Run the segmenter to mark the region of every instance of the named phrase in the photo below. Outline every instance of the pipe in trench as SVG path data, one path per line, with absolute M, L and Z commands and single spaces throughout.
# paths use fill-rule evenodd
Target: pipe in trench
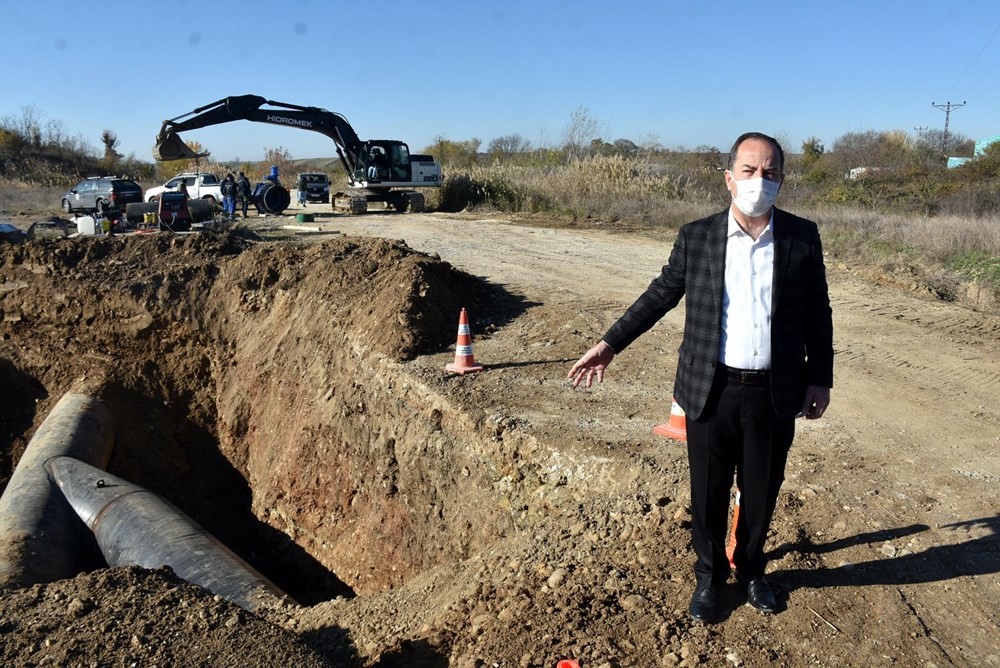
M 106 466 L 110 458 L 114 440 L 114 424 L 109 409 L 98 399 L 90 395 L 68 392 L 57 403 L 34 434 L 18 463 L 0 499 L 0 586 L 24 587 L 73 577 L 79 573 L 86 551 L 87 532 L 82 529 L 77 518 L 60 494 L 56 493 L 43 468 L 46 460 L 58 456 L 69 456 L 99 467 Z M 94 540 L 88 539 L 92 549 Z
M 170 502 L 146 489 L 70 457 L 54 457 L 45 463 L 46 470 L 81 520 L 91 529 L 109 566 L 139 566 L 153 570 L 168 565 L 178 577 L 204 588 L 248 610 L 282 599 L 291 600 L 285 593 Z

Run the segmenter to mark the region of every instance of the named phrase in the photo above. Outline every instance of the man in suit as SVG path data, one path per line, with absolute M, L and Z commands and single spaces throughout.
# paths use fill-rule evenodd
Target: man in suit
M 680 349 L 673 395 L 686 414 L 696 588 L 688 610 L 695 621 L 710 622 L 716 617 L 719 591 L 731 573 L 725 547 L 729 503 L 734 474 L 742 496 L 734 559 L 738 582 L 747 587 L 747 604 L 767 614 L 778 610 L 775 594 L 765 577 L 764 546 L 794 433 L 794 418 L 819 419 L 829 405 L 833 371 L 832 318 L 820 238 L 816 224 L 773 207 L 783 176 L 784 153 L 776 140 L 762 133 L 747 133 L 735 140 L 724 179 L 733 199 L 729 209 L 681 227 L 667 264 L 642 295 L 568 373 L 574 384 L 600 382 L 613 358 L 686 297 L 684 333 Z

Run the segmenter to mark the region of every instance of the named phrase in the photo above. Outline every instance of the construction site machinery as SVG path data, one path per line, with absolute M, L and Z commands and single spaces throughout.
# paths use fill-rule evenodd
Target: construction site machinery
M 161 230 L 181 231 L 189 229 L 192 223 L 201 223 L 213 220 L 215 205 L 207 200 L 197 199 L 185 199 L 182 206 L 180 199 L 185 197 L 180 193 L 165 192 L 153 202 L 131 203 L 126 206 L 125 219 L 129 228 L 134 229 L 147 220 L 147 215 L 154 214 Z M 162 199 L 169 195 L 166 200 Z
M 413 188 L 441 187 L 441 167 L 431 156 L 410 154 L 407 144 L 397 140 L 361 140 L 344 115 L 316 107 L 308 107 L 273 101 L 257 95 L 243 95 L 224 98 L 162 123 L 152 154 L 159 161 L 196 158 L 205 155 L 196 153 L 180 139 L 179 133 L 231 121 L 246 120 L 315 131 L 331 138 L 347 176 L 348 188 L 330 195 L 334 209 L 350 213 L 365 213 L 370 202 L 382 202 L 400 212 L 425 210 L 424 195 Z

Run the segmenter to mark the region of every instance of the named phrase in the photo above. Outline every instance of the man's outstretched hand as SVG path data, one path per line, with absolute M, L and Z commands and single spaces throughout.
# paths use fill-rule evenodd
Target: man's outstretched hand
M 591 388 L 595 374 L 598 383 L 602 383 L 604 371 L 613 359 L 616 353 L 607 343 L 601 341 L 589 350 L 573 365 L 568 374 L 567 378 L 571 379 L 574 387 L 585 381 L 585 387 Z
M 824 414 L 830 403 L 830 388 L 810 385 L 807 389 L 800 414 L 807 419 L 818 419 Z

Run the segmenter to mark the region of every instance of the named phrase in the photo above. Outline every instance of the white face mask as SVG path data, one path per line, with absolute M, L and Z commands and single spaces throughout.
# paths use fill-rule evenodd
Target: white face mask
M 773 206 L 779 191 L 780 183 L 758 177 L 741 180 L 732 179 L 736 186 L 736 193 L 733 197 L 733 201 L 737 208 L 747 216 L 756 217 L 763 215 Z

